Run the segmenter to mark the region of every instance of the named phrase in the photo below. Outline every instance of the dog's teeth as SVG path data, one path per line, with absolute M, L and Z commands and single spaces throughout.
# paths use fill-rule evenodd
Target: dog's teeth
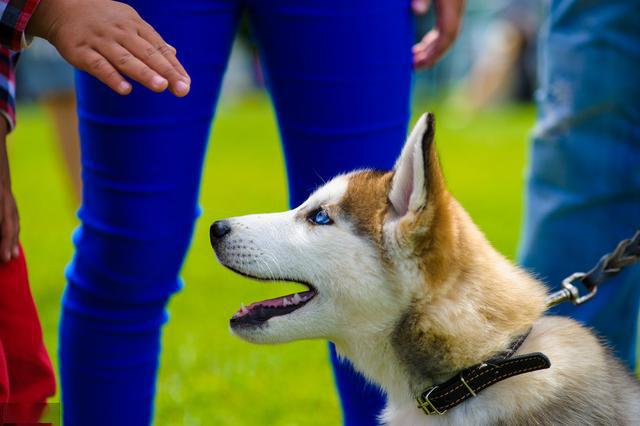
M 288 298 L 284 297 L 286 298 L 283 298 L 282 306 L 285 307 L 289 306 L 290 302 L 289 302 Z
M 239 312 L 240 315 L 244 315 L 248 313 L 249 311 L 242 302 L 241 304 L 241 308 Z
M 295 293 L 292 299 L 292 303 L 295 304 L 301 303 L 302 299 L 298 293 Z

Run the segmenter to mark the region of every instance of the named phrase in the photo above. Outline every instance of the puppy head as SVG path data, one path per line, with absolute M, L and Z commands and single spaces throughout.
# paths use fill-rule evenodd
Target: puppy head
M 236 313 L 231 320 L 231 331 L 245 340 L 260 343 L 271 343 L 312 338 L 326 338 L 335 341 L 382 330 L 395 324 L 417 293 L 424 290 L 423 258 L 426 252 L 433 249 L 433 227 L 448 199 L 434 146 L 434 119 L 430 113 L 422 116 L 409 137 L 393 171 L 358 171 L 336 177 L 316 191 L 301 206 L 287 212 L 239 217 L 213 223 L 211 230 L 211 241 L 219 261 L 227 267 L 243 275 L 260 280 L 281 280 L 297 282 L 306 286 L 308 291 L 252 304 Z

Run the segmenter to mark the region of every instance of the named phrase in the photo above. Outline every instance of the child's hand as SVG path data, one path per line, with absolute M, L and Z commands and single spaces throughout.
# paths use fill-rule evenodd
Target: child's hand
M 8 132 L 8 123 L 4 118 L 0 117 L 0 262 L 6 262 L 19 256 L 19 249 L 18 245 L 19 239 L 19 218 L 16 203 L 11 190 L 11 183 L 6 148 L 6 136 Z
M 133 87 L 122 77 L 122 73 L 156 92 L 164 91 L 168 87 L 173 94 L 180 97 L 184 96 L 189 92 L 191 80 L 176 57 L 176 50 L 165 42 L 159 34 L 137 14 L 135 10 L 126 4 L 109 0 L 41 0 L 27 26 L 27 35 L 43 37 L 53 44 L 65 59 L 73 65 L 93 75 L 121 95 L 129 94 Z

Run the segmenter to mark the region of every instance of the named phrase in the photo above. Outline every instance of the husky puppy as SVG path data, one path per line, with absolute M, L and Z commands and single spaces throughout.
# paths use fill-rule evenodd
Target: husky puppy
M 389 401 L 379 421 L 391 425 L 623 425 L 640 424 L 640 385 L 589 330 L 569 318 L 545 316 L 547 292 L 543 284 L 498 254 L 446 188 L 434 144 L 434 120 L 432 114 L 424 114 L 411 133 L 392 172 L 363 170 L 336 177 L 320 188 L 300 206 L 287 212 L 238 217 L 216 222 L 211 226 L 211 241 L 219 262 L 240 274 L 259 280 L 283 280 L 305 284 L 307 291 L 252 304 L 239 310 L 230 321 L 232 333 L 247 341 L 257 343 L 277 343 L 320 338 L 334 342 L 341 356 L 348 358 L 358 370 L 385 390 Z M 425 414 L 415 400 L 426 390 L 443 383 L 475 364 L 484 369 L 497 354 L 504 353 L 520 337 L 514 356 L 542 352 L 551 365 L 498 381 L 444 412 Z

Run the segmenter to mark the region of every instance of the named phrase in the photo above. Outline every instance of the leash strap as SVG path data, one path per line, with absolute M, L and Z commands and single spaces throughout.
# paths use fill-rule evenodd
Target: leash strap
M 623 268 L 640 261 L 640 230 L 638 230 L 632 238 L 621 241 L 613 252 L 602 257 L 595 267 L 587 273 L 581 280 L 587 289 L 591 290 L 606 280 L 611 278 L 618 274 Z
M 595 296 L 598 286 L 603 282 L 615 276 L 619 273 L 626 267 L 640 261 L 640 230 L 637 230 L 633 237 L 620 242 L 614 251 L 603 256 L 593 269 L 586 273 L 580 272 L 575 273 L 563 280 L 562 285 L 562 289 L 549 295 L 546 300 L 548 308 L 568 300 L 577 305 L 583 304 Z M 587 294 L 581 295 L 578 287 L 573 284 L 579 280 L 587 290 Z
M 525 373 L 549 368 L 551 364 L 548 358 L 543 353 L 531 353 L 523 355 L 510 357 L 495 361 L 490 360 L 466 369 L 444 383 L 427 388 L 417 399 L 419 406 L 427 415 L 441 415 L 468 399 L 476 396 L 481 391 L 491 385 L 511 377 Z

